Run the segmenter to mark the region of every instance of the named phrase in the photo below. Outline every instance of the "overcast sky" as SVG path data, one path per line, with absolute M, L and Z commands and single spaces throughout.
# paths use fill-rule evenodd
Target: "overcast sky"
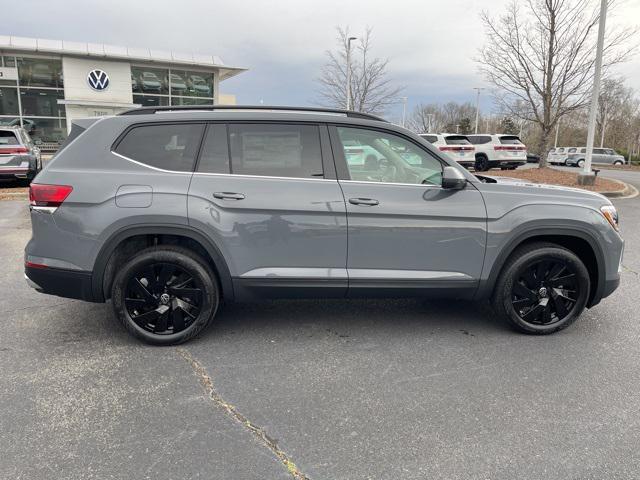
M 484 38 L 478 14 L 484 9 L 496 14 L 502 11 L 507 0 L 227 0 L 112 0 L 99 2 L 91 0 L 3 0 L 2 19 L 2 34 L 102 43 L 217 55 L 228 65 L 247 67 L 249 71 L 220 84 L 222 93 L 236 93 L 239 103 L 254 104 L 262 100 L 267 104 L 312 105 L 318 99 L 314 82 L 325 59 L 325 51 L 335 46 L 335 26 L 349 26 L 356 37 L 367 25 L 373 28 L 373 46 L 375 55 L 389 58 L 389 73 L 393 82 L 406 87 L 404 93 L 409 99 L 409 109 L 420 102 L 475 101 L 472 87 L 485 85 L 473 60 Z M 624 0 L 608 24 L 640 25 L 640 0 Z M 640 91 L 640 56 L 617 70 L 628 77 L 628 84 Z M 387 116 L 392 120 L 400 118 L 401 103 Z M 483 111 L 492 108 L 487 94 L 482 103 Z

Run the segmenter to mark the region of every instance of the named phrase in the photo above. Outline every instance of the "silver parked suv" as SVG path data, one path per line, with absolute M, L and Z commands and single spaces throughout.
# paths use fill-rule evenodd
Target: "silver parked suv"
M 310 297 L 413 296 L 492 300 L 495 310 L 521 332 L 544 334 L 564 328 L 617 288 L 623 248 L 616 210 L 606 197 L 581 190 L 529 185 L 474 176 L 417 135 L 368 114 L 296 107 L 144 107 L 116 116 L 75 121 L 67 143 L 31 184 L 30 198 L 33 235 L 25 250 L 25 269 L 29 285 L 45 293 L 96 302 L 112 301 L 116 316 L 129 332 L 146 342 L 171 345 L 192 338 L 211 321 L 222 301 L 243 301 L 267 297 Z M 368 152 L 373 160 L 349 161 L 355 148 Z

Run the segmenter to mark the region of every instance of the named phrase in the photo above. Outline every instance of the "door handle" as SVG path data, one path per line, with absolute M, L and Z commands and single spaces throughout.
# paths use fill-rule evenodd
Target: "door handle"
M 241 200 L 245 198 L 245 195 L 241 193 L 227 192 L 214 192 L 212 197 L 219 199 L 224 199 Z
M 375 206 L 379 204 L 379 201 L 374 199 L 366 198 L 350 198 L 348 202 L 354 205 L 371 206 Z

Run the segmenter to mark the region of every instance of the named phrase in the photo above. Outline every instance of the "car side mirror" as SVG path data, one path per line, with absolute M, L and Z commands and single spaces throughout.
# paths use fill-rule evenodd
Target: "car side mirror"
M 459 190 L 465 188 L 467 180 L 461 172 L 457 169 L 451 166 L 445 166 L 443 170 L 442 177 L 442 188 L 446 189 Z

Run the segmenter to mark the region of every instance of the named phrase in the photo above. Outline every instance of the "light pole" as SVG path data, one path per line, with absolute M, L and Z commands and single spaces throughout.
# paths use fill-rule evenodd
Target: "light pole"
M 456 133 L 459 133 L 459 130 L 460 124 L 456 124 L 455 126 L 456 128 Z
M 605 103 L 604 109 L 604 113 L 602 122 L 601 133 L 601 137 L 600 148 L 604 148 L 604 142 L 605 134 L 607 119 L 607 106 Z
M 558 144 L 559 131 L 560 121 L 558 120 L 556 124 L 556 130 L 555 137 L 554 148 L 557 148 Z
M 428 119 L 428 132 L 426 133 L 431 133 L 432 125 L 432 120 L 435 115 L 436 114 L 426 114 Z
M 591 170 L 596 118 L 599 96 L 603 51 L 607 5 L 607 0 L 601 0 L 601 4 L 597 44 L 594 74 L 594 80 L 591 104 L 590 109 L 586 150 L 586 154 L 585 158 L 583 171 L 578 174 L 578 184 L 587 185 L 593 185 L 595 182 L 595 175 Z
M 404 96 L 402 97 L 400 97 L 402 101 L 403 105 L 402 116 L 402 127 L 405 127 L 406 113 L 406 108 L 408 97 Z
M 346 70 L 346 109 L 349 110 L 351 109 L 351 42 L 357 39 L 357 37 L 349 37 L 347 41 L 347 50 L 346 59 L 347 63 Z
M 473 87 L 476 91 L 477 89 L 476 108 L 475 129 L 475 134 L 479 133 L 478 132 L 479 114 L 479 106 L 480 92 L 485 88 L 481 87 Z

